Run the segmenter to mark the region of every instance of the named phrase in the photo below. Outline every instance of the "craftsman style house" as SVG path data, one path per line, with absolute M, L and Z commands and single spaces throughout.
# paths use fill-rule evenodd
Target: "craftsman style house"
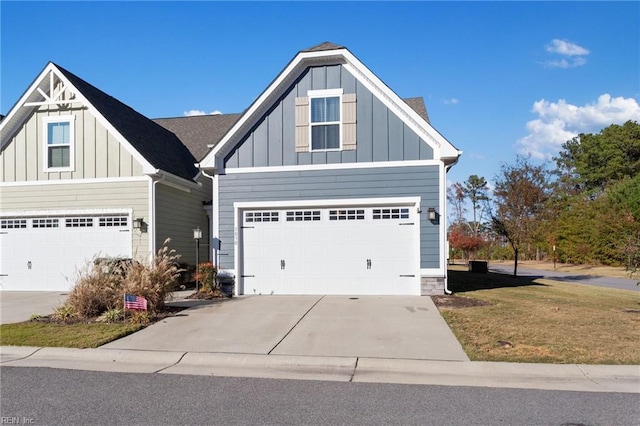
M 72 271 L 94 256 L 143 257 L 155 251 L 167 237 L 186 262 L 195 263 L 193 228 L 203 229 L 204 257 L 235 274 L 236 294 L 441 294 L 446 288 L 446 172 L 462 154 L 431 126 L 422 98 L 401 99 L 344 47 L 325 43 L 299 53 L 244 113 L 150 120 L 55 64 L 49 63 L 0 124 L 1 143 L 0 160 L 0 283 L 4 290 L 67 290 L 72 284 Z

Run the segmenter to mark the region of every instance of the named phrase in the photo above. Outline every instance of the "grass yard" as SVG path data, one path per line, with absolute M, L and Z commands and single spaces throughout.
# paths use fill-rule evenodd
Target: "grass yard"
M 640 364 L 640 294 L 630 291 L 609 289 L 586 285 L 564 283 L 542 279 L 534 279 L 489 273 L 485 274 L 467 272 L 466 267 L 453 265 L 449 269 L 449 288 L 454 291 L 456 297 L 468 298 L 488 302 L 488 305 L 462 308 L 448 307 L 439 304 L 441 312 L 471 360 L 519 362 L 608 364 Z
M 61 324 L 33 321 L 0 325 L 0 345 L 32 346 L 41 347 L 62 347 L 85 348 L 94 348 L 137 331 L 144 327 L 139 324 L 122 324 L 88 323 Z

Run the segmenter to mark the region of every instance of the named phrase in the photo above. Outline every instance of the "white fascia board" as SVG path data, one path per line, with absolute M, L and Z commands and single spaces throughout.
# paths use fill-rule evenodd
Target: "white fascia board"
M 16 130 L 20 123 L 16 125 L 13 119 L 26 118 L 35 107 L 22 107 L 36 92 L 45 77 L 49 75 L 49 73 L 56 69 L 53 63 L 49 62 L 32 83 L 0 123 L 0 148 L 3 148 L 9 141 L 11 137 Z M 24 110 L 23 114 L 18 113 Z
M 343 57 L 347 51 L 346 49 L 333 50 L 317 52 L 304 52 L 298 53 L 290 63 L 286 66 L 261 95 L 257 98 L 243 115 L 232 127 L 222 139 L 207 155 L 200 163 L 201 167 L 207 169 L 221 169 L 221 160 L 216 160 L 228 152 L 230 146 L 237 142 L 238 131 L 244 127 L 253 120 L 257 120 L 256 113 L 264 109 L 266 111 L 268 100 L 276 95 L 281 91 L 289 87 L 289 84 L 293 83 L 298 74 L 304 70 L 313 61 L 321 62 Z
M 318 164 L 279 166 L 230 168 L 225 170 L 225 174 L 239 174 L 254 173 L 277 172 L 292 172 L 309 171 L 332 170 L 357 169 L 380 168 L 403 167 L 430 166 L 438 166 L 443 163 L 439 160 L 413 160 L 409 161 L 368 162 L 356 163 L 340 163 Z
M 272 208 L 287 208 L 310 207 L 321 207 L 334 206 L 338 207 L 347 206 L 414 206 L 420 208 L 421 197 L 386 197 L 384 198 L 366 198 L 344 199 L 327 199 L 305 200 L 270 201 L 248 202 L 233 202 L 234 210 Z
M 435 158 L 445 158 L 456 157 L 461 153 L 424 119 L 405 102 L 371 71 L 351 53 L 347 51 L 344 54 L 348 62 L 343 66 L 370 91 L 376 96 L 393 112 L 427 143 L 433 148 Z
M 7 182 L 0 182 L 0 188 L 5 187 L 16 187 L 39 186 L 79 184 L 96 184 L 109 183 L 128 182 L 145 181 L 149 178 L 145 176 L 135 176 L 133 177 L 124 177 L 102 178 L 72 179 L 48 180 L 25 181 Z

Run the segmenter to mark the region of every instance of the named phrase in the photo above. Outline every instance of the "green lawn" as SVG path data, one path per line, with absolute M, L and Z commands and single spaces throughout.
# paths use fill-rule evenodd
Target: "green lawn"
M 548 280 L 524 278 L 490 273 L 484 274 L 467 272 L 463 266 L 452 266 L 449 270 L 449 286 L 455 293 L 456 297 L 466 297 L 489 302 L 490 305 L 458 309 L 442 307 L 441 312 L 471 360 L 525 362 L 607 364 L 640 364 L 640 294 L 636 292 L 603 288 L 586 285 L 564 283 Z M 509 342 L 511 345 L 498 342 Z
M 29 321 L 20 323 L 0 325 L 0 345 L 48 347 L 94 348 L 140 330 L 144 326 L 136 324 L 77 323 L 73 324 L 59 324 L 35 321 Z

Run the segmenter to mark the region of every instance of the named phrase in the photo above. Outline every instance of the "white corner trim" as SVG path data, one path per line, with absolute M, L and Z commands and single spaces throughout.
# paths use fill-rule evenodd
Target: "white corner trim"
M 253 167 L 231 168 L 224 169 L 226 174 L 256 173 L 273 172 L 313 171 L 324 170 L 336 170 L 355 169 L 378 168 L 405 167 L 430 166 L 438 166 L 443 163 L 439 160 L 414 160 L 410 161 L 393 161 L 371 162 L 349 163 L 316 164 L 302 165 Z

